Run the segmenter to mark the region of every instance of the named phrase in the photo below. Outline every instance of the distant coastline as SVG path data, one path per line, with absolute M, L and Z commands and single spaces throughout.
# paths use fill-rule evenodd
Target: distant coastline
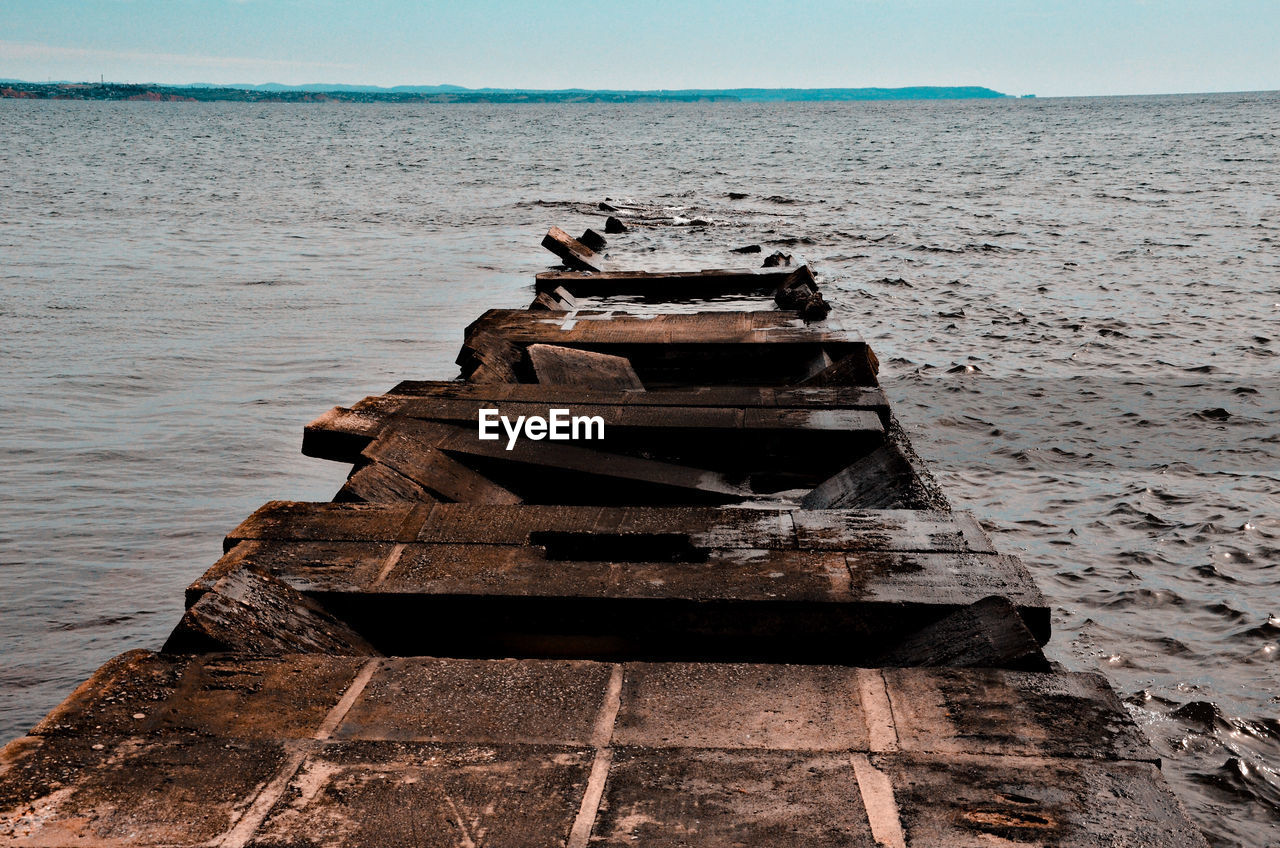
M 792 102 L 893 100 L 990 99 L 1012 97 L 981 86 L 927 86 L 890 88 L 761 89 L 613 90 L 567 90 L 469 89 L 451 85 L 379 87 L 319 84 L 290 86 L 276 84 L 215 86 L 208 84 L 181 85 L 53 82 L 39 83 L 0 79 L 0 98 L 141 101 L 226 101 L 280 103 L 335 102 L 406 103 L 629 103 L 676 102 Z

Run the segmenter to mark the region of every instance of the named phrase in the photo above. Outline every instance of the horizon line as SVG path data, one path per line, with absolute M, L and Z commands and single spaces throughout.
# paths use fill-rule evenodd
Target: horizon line
M 446 83 L 397 83 L 392 85 L 338 82 L 282 83 L 270 81 L 259 83 L 167 82 L 149 81 L 49 79 L 45 81 L 14 78 L 0 78 L 0 84 L 103 86 L 107 85 L 194 88 L 254 89 L 269 86 L 284 89 L 313 89 L 315 93 L 351 88 L 390 92 L 406 88 L 451 90 L 457 92 L 560 93 L 662 94 L 701 93 L 729 93 L 741 91 L 777 92 L 782 91 L 810 92 L 833 91 L 890 91 L 916 89 L 981 89 L 1001 95 L 982 99 L 1053 99 L 1131 97 L 1190 96 L 1218 94 L 1260 94 L 1280 92 L 1280 88 L 1246 89 L 1223 89 L 1134 93 L 1037 95 L 1033 93 L 1010 94 L 979 84 L 922 84 L 862 86 L 852 85 L 829 86 L 741 85 L 730 87 L 630 88 L 591 88 L 587 87 L 541 88 L 490 85 L 475 87 Z

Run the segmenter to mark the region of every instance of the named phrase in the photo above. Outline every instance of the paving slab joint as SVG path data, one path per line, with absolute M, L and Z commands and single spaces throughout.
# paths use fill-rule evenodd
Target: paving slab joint
M 888 693 L 887 684 L 881 671 L 874 668 L 859 668 L 857 672 L 859 691 L 859 698 L 868 732 L 869 750 L 874 753 L 899 751 L 899 740 L 890 697 Z
M 580 808 L 571 829 L 566 848 L 584 848 L 588 845 L 602 799 L 612 761 L 613 752 L 609 747 L 620 708 L 624 674 L 624 666 L 614 663 L 606 689 L 605 697 L 594 727 L 591 742 L 597 749 Z
M 874 840 L 884 848 L 906 848 L 906 842 L 891 782 L 888 776 L 873 766 L 865 754 L 851 754 L 851 759 L 860 793 Z
M 242 848 L 252 840 L 257 830 L 283 795 L 308 756 L 316 749 L 319 742 L 329 739 L 361 694 L 382 663 L 379 659 L 371 659 L 364 663 L 335 706 L 331 708 L 311 738 L 296 744 L 275 776 L 261 788 L 244 814 L 217 844 L 221 848 Z

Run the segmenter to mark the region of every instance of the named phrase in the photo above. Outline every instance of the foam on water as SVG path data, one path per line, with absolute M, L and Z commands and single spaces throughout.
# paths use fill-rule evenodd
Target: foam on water
M 650 269 L 756 265 L 762 256 L 730 252 L 749 243 L 814 260 L 844 325 L 860 329 L 878 353 L 894 407 L 955 503 L 981 516 L 1003 551 L 1022 553 L 1054 605 L 1054 659 L 1107 674 L 1155 742 L 1177 791 L 1216 844 L 1250 846 L 1280 840 L 1280 625 L 1280 160 L 1280 95 L 1267 94 L 1123 99 L 819 104 L 428 106 L 65 103 L 0 101 L 0 426 L 5 517 L 0 526 L 0 738 L 17 736 L 111 655 L 132 647 L 158 647 L 180 614 L 183 588 L 217 558 L 222 535 L 267 498 L 328 499 L 347 469 L 299 456 L 301 425 L 322 411 L 411 378 L 451 378 L 463 327 L 485 308 L 526 306 L 533 274 L 550 261 L 537 245 L 547 226 L 602 228 L 605 198 L 634 229 L 610 240 L 614 255 Z

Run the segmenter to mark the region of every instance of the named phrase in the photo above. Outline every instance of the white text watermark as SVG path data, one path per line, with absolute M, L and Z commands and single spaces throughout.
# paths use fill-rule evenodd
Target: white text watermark
M 512 450 L 520 436 L 533 440 L 588 440 L 604 438 L 604 419 L 600 416 L 574 416 L 569 409 L 549 408 L 547 417 L 533 415 L 516 417 L 514 421 L 495 408 L 479 409 L 478 422 L 478 438 L 482 440 L 497 440 L 501 438 L 501 431 L 505 431 L 507 438 L 506 450 Z

